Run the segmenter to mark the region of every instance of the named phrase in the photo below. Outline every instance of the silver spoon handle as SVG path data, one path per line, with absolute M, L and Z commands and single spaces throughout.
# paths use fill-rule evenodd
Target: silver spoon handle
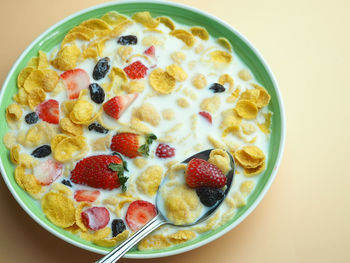
M 120 244 L 100 260 L 96 261 L 96 263 L 113 263 L 117 261 L 119 259 L 128 251 L 135 245 L 154 230 L 160 226 L 166 223 L 165 221 L 161 219 L 159 215 L 157 215 L 139 230 L 136 232 L 130 237 Z

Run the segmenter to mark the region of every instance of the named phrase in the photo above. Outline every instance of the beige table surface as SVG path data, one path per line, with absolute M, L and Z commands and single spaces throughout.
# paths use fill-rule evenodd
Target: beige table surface
M 165 258 L 144 260 L 122 259 L 121 263 L 145 262 L 192 263 L 253 262 L 350 262 L 350 113 L 350 14 L 350 0 L 295 0 L 291 1 L 271 0 L 201 0 L 177 0 L 209 12 L 227 21 L 247 37 L 261 52 L 273 70 L 280 85 L 284 100 L 287 118 L 287 134 L 285 151 L 281 166 L 272 187 L 256 210 L 236 228 L 214 242 L 184 254 Z M 10 194 L 4 182 L 0 179 L 0 262 L 94 262 L 100 256 L 72 246 L 50 234 L 36 223 L 23 211 Z M 0 0 L 0 7 L 0 83 L 4 81 L 9 70 L 19 55 L 39 34 L 58 21 L 79 10 L 104 2 L 103 0 L 14 0 L 10 1 Z

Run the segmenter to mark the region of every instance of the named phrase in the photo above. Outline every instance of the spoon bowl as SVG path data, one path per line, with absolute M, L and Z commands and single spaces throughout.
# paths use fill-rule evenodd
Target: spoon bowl
M 160 189 L 165 185 L 168 180 L 167 177 L 164 178 L 158 189 L 156 197 L 156 201 L 157 215 L 147 223 L 143 227 L 137 231 L 130 237 L 121 243 L 115 248 L 105 256 L 95 263 L 113 263 L 120 259 L 124 254 L 145 237 L 153 231 L 159 227 L 165 224 L 169 224 L 175 226 L 182 227 L 186 227 L 201 223 L 210 217 L 218 209 L 225 199 L 229 192 L 232 184 L 235 171 L 235 163 L 233 158 L 231 154 L 227 152 L 229 156 L 230 160 L 231 169 L 226 175 L 227 180 L 223 198 L 217 202 L 211 207 L 202 215 L 198 219 L 191 223 L 187 224 L 175 224 L 171 221 L 162 213 L 162 209 L 160 209 L 162 200 L 161 199 Z M 194 158 L 202 159 L 208 161 L 210 153 L 213 149 L 209 149 L 198 153 L 188 158 L 181 163 L 186 164 Z

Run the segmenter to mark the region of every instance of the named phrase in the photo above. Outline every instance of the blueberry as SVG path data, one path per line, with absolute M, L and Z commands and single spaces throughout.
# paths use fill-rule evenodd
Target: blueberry
M 202 204 L 208 207 L 215 205 L 220 199 L 221 201 L 224 196 L 224 192 L 222 189 L 207 187 L 200 187 L 196 189 L 196 192 Z
M 220 93 L 225 91 L 225 87 L 222 85 L 218 83 L 215 83 L 211 85 L 209 89 L 213 90 L 214 93 Z
M 98 80 L 104 78 L 108 71 L 110 67 L 110 59 L 107 57 L 103 57 L 105 58 L 102 58 L 98 61 L 93 70 L 93 78 L 94 80 Z
M 133 35 L 125 35 L 127 36 L 122 36 L 118 39 L 117 43 L 121 45 L 136 45 L 137 43 L 137 37 Z
M 89 86 L 91 101 L 92 99 L 95 103 L 99 104 L 103 103 L 103 102 L 105 98 L 105 93 L 103 89 L 100 85 L 96 83 L 93 83 L 89 85 Z
M 28 113 L 25 117 L 25 120 L 27 124 L 35 124 L 39 119 L 39 117 L 36 112 L 30 112 L 32 113 Z
M 72 185 L 70 181 L 68 180 L 63 179 L 61 182 L 63 184 L 69 187 L 72 187 Z
M 34 150 L 31 154 L 32 155 L 37 158 L 42 158 L 47 156 L 51 154 L 51 147 L 48 145 L 43 145 L 39 147 Z
M 89 131 L 93 130 L 99 133 L 102 133 L 106 134 L 110 131 L 109 130 L 105 128 L 101 125 L 98 123 L 93 123 L 88 126 Z
M 112 227 L 111 225 L 112 231 L 112 236 L 114 237 L 123 232 L 126 228 L 126 227 L 122 219 L 114 219 L 112 222 Z

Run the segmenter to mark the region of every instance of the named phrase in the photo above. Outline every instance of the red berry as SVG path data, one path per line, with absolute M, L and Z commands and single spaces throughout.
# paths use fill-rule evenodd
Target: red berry
M 125 219 L 128 225 L 132 231 L 137 231 L 154 217 L 157 215 L 157 211 L 154 205 L 151 203 L 147 201 L 141 200 L 136 200 L 131 203 L 128 208 Z
M 88 74 L 85 70 L 79 68 L 75 69 L 69 70 L 61 74 L 60 76 L 63 81 L 64 82 L 67 89 L 67 94 L 69 99 L 77 99 L 79 96 L 81 90 L 84 89 L 88 88 L 90 84 L 90 79 Z
M 54 181 L 60 176 L 61 176 L 63 168 L 62 164 L 52 159 L 47 159 L 47 160 L 34 167 L 33 172 L 34 175 L 41 185 L 49 185 Z
M 84 201 L 88 202 L 92 202 L 96 201 L 96 200 L 99 196 L 100 195 L 100 191 L 96 190 L 76 190 L 74 194 L 74 199 L 79 202 Z
M 148 68 L 139 61 L 136 61 L 124 68 L 124 70 L 127 75 L 130 79 L 139 79 L 144 78 L 147 73 Z
M 38 105 L 36 109 L 38 115 L 41 120 L 42 118 L 42 120 L 52 124 L 58 124 L 59 122 L 59 102 L 53 99 L 50 99 Z
M 98 230 L 104 228 L 109 222 L 110 218 L 109 211 L 104 207 L 92 207 L 87 209 L 81 213 L 81 217 L 84 224 L 86 226 L 91 230 Z
M 200 111 L 202 112 L 199 112 L 199 116 L 200 115 L 209 121 L 209 123 L 213 124 L 212 123 L 212 117 L 210 113 L 204 111 Z
M 175 156 L 175 148 L 172 147 L 166 144 L 159 144 L 156 150 L 156 156 L 158 156 L 160 158 L 170 158 Z
M 144 55 L 145 54 L 149 56 L 154 57 L 155 55 L 155 48 L 152 44 L 149 48 L 144 51 Z
M 137 98 L 138 94 L 139 93 L 135 93 L 131 94 L 127 94 L 119 96 L 116 96 L 112 98 L 105 103 L 104 102 L 103 108 L 106 114 L 117 120 L 119 119 L 121 115 L 133 101 Z
M 132 133 L 120 133 L 113 136 L 111 144 L 111 147 L 110 147 L 112 151 L 118 152 L 123 155 L 130 158 L 134 158 L 141 155 L 141 154 L 138 150 L 140 146 L 139 140 L 140 136 L 138 134 Z
M 121 159 L 117 156 L 109 155 L 98 155 L 96 156 L 91 156 L 83 159 L 77 163 L 75 167 L 71 172 L 71 181 L 77 184 L 86 185 L 96 188 L 108 189 L 109 190 L 120 187 L 122 185 L 127 181 L 123 175 L 123 163 Z M 111 164 L 113 164 L 120 169 L 117 171 L 111 169 Z
M 221 188 L 225 186 L 227 179 L 221 170 L 216 166 L 204 160 L 196 158 L 193 158 L 188 164 L 186 172 L 186 182 L 189 187 L 193 188 L 202 187 L 206 187 Z

